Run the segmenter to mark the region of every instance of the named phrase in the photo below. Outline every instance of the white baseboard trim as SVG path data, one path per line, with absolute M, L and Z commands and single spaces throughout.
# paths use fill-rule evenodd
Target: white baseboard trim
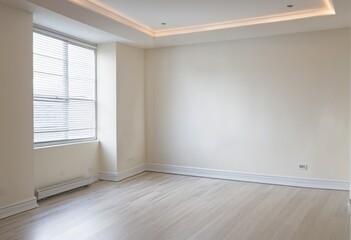
M 307 179 L 290 177 L 278 176 L 265 175 L 248 173 L 243 173 L 231 171 L 209 169 L 189 167 L 169 165 L 153 164 L 146 164 L 146 171 L 158 172 L 185 175 L 202 177 L 223 179 L 240 181 L 251 182 L 280 185 L 299 187 L 313 188 L 324 189 L 341 190 L 345 190 L 349 191 L 350 187 L 350 182 L 335 181 L 318 179 Z
M 37 200 L 34 196 L 32 197 L 27 199 L 11 204 L 0 207 L 0 219 L 14 215 L 31 209 L 38 207 Z
M 113 181 L 120 181 L 126 178 L 136 175 L 145 171 L 146 171 L 145 163 L 136 167 L 118 172 L 117 173 L 111 172 L 99 172 L 99 178 L 100 180 Z

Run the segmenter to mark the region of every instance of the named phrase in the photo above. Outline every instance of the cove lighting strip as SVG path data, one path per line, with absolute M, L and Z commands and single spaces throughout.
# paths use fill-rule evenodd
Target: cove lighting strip
M 178 28 L 172 28 L 160 30 L 155 30 L 139 22 L 134 20 L 120 12 L 113 10 L 102 4 L 91 0 L 68 0 L 68 1 L 85 8 L 135 29 L 139 31 L 147 34 L 153 37 L 159 37 L 191 33 L 231 28 L 246 26 L 292 20 L 313 17 L 319 16 L 334 15 L 335 11 L 332 0 L 324 0 L 324 8 L 310 10 L 298 11 L 287 13 L 263 16 L 230 21 L 222 22 Z

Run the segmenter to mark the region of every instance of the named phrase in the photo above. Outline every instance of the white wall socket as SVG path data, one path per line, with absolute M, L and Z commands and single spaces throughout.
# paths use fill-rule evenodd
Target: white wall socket
M 306 164 L 299 164 L 298 166 L 299 170 L 307 170 L 308 169 L 308 165 Z
M 0 196 L 6 196 L 7 194 L 7 192 L 6 188 L 2 187 L 0 187 Z

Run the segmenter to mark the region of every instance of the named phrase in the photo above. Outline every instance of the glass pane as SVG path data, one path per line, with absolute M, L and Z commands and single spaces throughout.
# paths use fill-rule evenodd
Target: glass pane
M 68 42 L 35 33 L 33 35 L 33 72 L 34 116 L 34 142 L 38 143 L 56 141 L 74 140 L 88 138 L 95 138 L 96 133 L 95 88 L 95 77 L 96 73 L 95 66 L 95 51 L 67 43 Z
M 63 140 L 67 139 L 69 127 L 68 129 L 68 101 L 63 101 L 47 100 L 43 101 L 39 100 L 34 100 L 34 141 L 39 142 Z M 42 137 L 47 137 L 46 139 Z

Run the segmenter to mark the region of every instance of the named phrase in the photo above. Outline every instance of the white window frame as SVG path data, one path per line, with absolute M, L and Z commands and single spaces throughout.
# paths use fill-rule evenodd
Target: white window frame
M 41 142 L 34 142 L 34 124 L 33 127 L 33 138 L 34 148 L 39 148 L 49 146 L 62 145 L 87 142 L 97 140 L 97 55 L 96 51 L 97 47 L 97 44 L 84 40 L 76 38 L 54 30 L 43 27 L 38 25 L 34 25 L 33 29 L 33 33 L 37 33 L 43 35 L 60 40 L 64 41 L 70 44 L 74 45 L 93 50 L 95 54 L 95 77 L 94 88 L 95 99 L 94 103 L 95 107 L 95 136 L 90 138 L 83 138 L 68 140 L 49 141 Z M 34 102 L 34 92 L 33 94 L 33 104 Z M 34 114 L 33 119 L 34 121 Z

